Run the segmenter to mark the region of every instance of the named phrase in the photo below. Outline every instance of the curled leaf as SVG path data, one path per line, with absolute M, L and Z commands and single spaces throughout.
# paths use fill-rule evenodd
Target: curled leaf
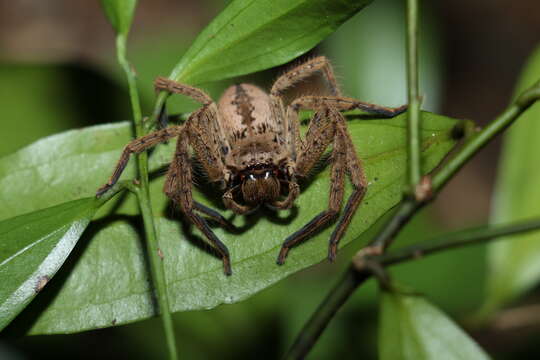
M 537 165 L 537 161 L 534 155 L 540 152 L 540 105 L 538 101 L 520 117 L 514 125 L 505 133 L 501 164 L 494 194 L 494 205 L 491 219 L 491 223 L 510 223 L 540 216 L 540 189 L 537 185 L 540 181 L 540 169 Z M 486 302 L 483 311 L 485 316 L 506 304 L 530 289 L 540 281 L 540 236 L 537 232 L 513 236 L 510 241 L 500 241 L 489 244 L 488 251 L 488 274 Z M 515 93 L 517 95 L 540 79 L 540 48 L 538 48 L 530 58 L 525 67 Z

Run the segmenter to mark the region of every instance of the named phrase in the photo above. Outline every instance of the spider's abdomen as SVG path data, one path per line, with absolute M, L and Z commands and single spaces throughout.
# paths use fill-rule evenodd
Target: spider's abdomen
M 274 163 L 281 153 L 284 142 L 282 124 L 282 119 L 273 115 L 272 107 L 269 95 L 256 86 L 248 84 L 239 84 L 229 87 L 223 94 L 218 104 L 222 125 L 231 148 L 230 152 L 226 157 L 228 163 L 240 168 L 262 163 Z

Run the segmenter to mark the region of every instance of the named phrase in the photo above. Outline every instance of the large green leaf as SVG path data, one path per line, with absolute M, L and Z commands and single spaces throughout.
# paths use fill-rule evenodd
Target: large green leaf
M 2 283 L 0 290 L 0 329 L 4 328 L 44 287 L 54 275 L 67 258 L 96 211 L 98 201 L 94 198 L 86 198 L 65 203 L 60 205 L 2 221 L 0 223 L 0 276 Z
M 379 355 L 381 360 L 424 360 L 465 359 L 469 360 L 488 359 L 488 357 L 478 345 L 469 337 L 451 320 L 443 313 L 420 296 L 386 292 L 382 292 L 379 334 Z
M 162 192 L 163 177 L 155 177 L 151 183 L 151 193 L 164 263 L 171 306 L 174 311 L 212 308 L 220 304 L 237 302 L 267 287 L 292 273 L 319 262 L 326 257 L 330 228 L 298 247 L 292 249 L 285 265 L 280 267 L 275 264 L 280 245 L 285 238 L 303 225 L 326 206 L 329 186 L 328 167 L 305 184 L 295 210 L 277 215 L 269 213 L 234 218 L 234 223 L 244 229 L 239 233 L 231 233 L 216 227 L 215 232 L 230 249 L 234 274 L 227 278 L 223 273 L 221 260 L 207 252 L 209 247 L 201 246 L 200 235 L 181 223 Z M 50 291 L 58 292 L 31 329 L 32 333 L 72 332 L 134 321 L 152 316 L 155 312 L 148 281 L 148 270 L 136 220 L 137 206 L 127 193 L 106 207 L 115 211 L 115 216 L 102 217 L 108 211 L 102 211 L 99 220 L 91 224 L 83 239 L 87 245 L 62 284 Z M 107 179 L 123 147 L 129 140 L 129 124 L 119 123 L 68 132 L 44 139 L 10 156 L 0 159 L 0 169 L 12 169 L 0 181 L 4 190 L 0 199 L 0 219 L 15 211 L 20 213 L 55 204 L 59 198 L 63 201 L 91 195 Z M 358 237 L 399 201 L 406 175 L 406 114 L 392 119 L 351 120 L 348 127 L 364 163 L 369 185 L 367 194 L 341 244 L 345 245 Z M 456 143 L 451 134 L 456 120 L 424 112 L 422 129 L 424 172 L 433 169 Z M 173 142 L 158 147 L 150 159 L 151 169 L 160 173 L 170 157 L 174 146 Z M 194 194 L 203 204 L 222 209 L 218 194 L 202 187 Z M 125 177 L 131 177 L 133 168 L 129 168 Z M 47 191 L 42 190 L 46 183 Z
M 540 103 L 536 103 L 520 117 L 505 135 L 501 164 L 498 175 L 494 196 L 494 204 L 491 223 L 509 223 L 540 216 L 540 186 L 540 169 L 535 155 L 540 153 Z M 526 292 L 538 283 L 540 279 L 540 235 L 536 233 L 513 236 L 511 241 L 498 241 L 489 245 L 488 268 L 489 273 L 486 304 L 484 310 L 488 313 Z M 538 48 L 530 58 L 518 83 L 515 94 L 518 94 L 540 79 L 540 48 Z
M 189 83 L 198 83 L 233 77 L 258 71 L 288 62 L 311 49 L 348 19 L 373 0 L 234 0 L 200 33 L 191 47 L 172 71 L 170 78 Z

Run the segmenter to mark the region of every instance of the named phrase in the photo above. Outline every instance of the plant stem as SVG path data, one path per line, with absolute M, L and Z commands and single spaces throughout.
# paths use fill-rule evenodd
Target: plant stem
M 418 71 L 418 0 L 407 0 L 407 78 L 408 100 L 408 157 L 409 195 L 416 194 L 416 186 L 419 184 L 421 176 L 421 160 L 420 137 L 420 105 Z
M 522 93 L 514 103 L 484 129 L 471 138 L 433 177 L 432 185 L 433 196 L 425 198 L 420 200 L 410 196 L 405 198 L 398 206 L 396 211 L 369 246 L 382 252 L 408 222 L 421 208 L 434 199 L 436 195 L 465 163 L 484 146 L 513 122 L 536 101 L 540 100 L 540 80 L 534 85 Z M 538 224 L 518 224 L 505 228 L 493 227 L 462 231 L 447 235 L 445 240 L 439 240 L 433 245 L 417 244 L 411 251 L 404 254 L 400 252 L 381 255 L 381 265 L 388 265 L 414 258 L 420 253 L 430 253 L 453 247 L 465 245 L 499 236 L 536 229 Z M 307 354 L 334 315 L 350 296 L 354 293 L 354 288 L 350 291 L 344 292 L 337 302 L 332 291 L 312 315 L 300 333 L 288 353 L 287 358 L 300 358 Z M 362 250 L 355 257 L 355 262 L 358 266 L 358 258 L 365 255 Z M 334 289 L 345 288 L 349 285 L 338 283 Z M 340 282 L 346 282 L 351 275 L 345 275 Z M 355 267 L 351 266 L 347 272 L 358 271 Z M 355 289 L 359 287 L 363 281 L 356 283 Z M 335 308 L 328 309 L 329 305 Z
M 369 278 L 370 274 L 367 272 L 359 272 L 350 267 L 345 273 L 342 278 L 330 292 L 304 327 L 301 332 L 301 336 L 297 337 L 295 342 L 290 348 L 288 353 L 285 355 L 285 359 L 301 359 L 305 357 L 317 340 L 335 314 L 339 309 L 353 293 L 359 285 Z
M 158 117 L 160 116 L 163 106 L 165 106 L 165 102 L 167 98 L 170 94 L 165 91 L 160 91 L 156 99 L 156 100 L 152 114 L 146 123 L 146 130 L 148 131 L 152 129 L 156 125 L 158 121 Z
M 387 266 L 406 261 L 417 259 L 430 254 L 450 249 L 479 243 L 502 237 L 520 233 L 524 233 L 540 229 L 540 219 L 531 219 L 533 220 L 524 221 L 507 225 L 490 225 L 462 230 L 442 235 L 431 240 L 422 242 L 395 250 L 379 256 L 372 257 L 371 260 L 377 261 L 382 265 Z
M 421 258 L 427 255 L 446 250 L 479 243 L 500 238 L 504 236 L 540 230 L 540 218 L 508 225 L 486 226 L 473 228 L 446 234 L 428 241 L 423 242 L 399 249 L 382 255 L 369 257 L 369 260 L 384 266 L 390 266 L 400 263 Z M 373 275 L 369 268 L 365 266 L 365 258 L 356 255 L 354 261 L 340 280 L 323 301 L 306 324 L 286 355 L 285 359 L 302 359 L 307 355 L 332 318 L 358 287 Z
M 137 157 L 140 186 L 137 196 L 143 220 L 145 232 L 153 282 L 157 292 L 157 300 L 166 337 L 166 340 L 170 359 L 177 359 L 177 352 L 173 325 L 169 305 L 164 270 L 159 248 L 151 205 L 149 189 L 147 153 L 142 152 Z M 117 37 L 117 54 L 118 60 L 126 75 L 128 83 L 134 122 L 135 132 L 136 137 L 140 137 L 145 135 L 145 131 L 142 119 L 142 115 L 139 98 L 136 85 L 135 74 L 126 58 L 126 37 L 120 33 Z
M 480 150 L 492 139 L 504 130 L 510 125 L 537 100 L 540 99 L 540 80 L 527 90 L 526 90 L 518 97 L 516 101 L 494 120 L 487 125 L 483 130 L 468 140 L 460 150 L 437 174 L 433 176 L 432 183 L 433 189 L 436 191 L 442 188 L 453 175 L 475 154 Z

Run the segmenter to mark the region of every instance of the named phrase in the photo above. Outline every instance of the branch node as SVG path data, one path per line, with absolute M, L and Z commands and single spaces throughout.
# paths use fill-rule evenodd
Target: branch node
M 432 181 L 430 175 L 426 175 L 421 178 L 420 182 L 416 185 L 415 189 L 415 193 L 414 196 L 416 201 L 420 203 L 426 202 L 432 199 L 434 194 L 433 192 Z
M 355 254 L 352 260 L 353 268 L 358 272 L 362 272 L 369 268 L 370 268 L 369 262 L 372 262 L 371 257 L 382 255 L 384 251 L 383 247 L 379 245 L 375 245 L 373 246 L 369 246 L 365 247 L 359 251 Z

